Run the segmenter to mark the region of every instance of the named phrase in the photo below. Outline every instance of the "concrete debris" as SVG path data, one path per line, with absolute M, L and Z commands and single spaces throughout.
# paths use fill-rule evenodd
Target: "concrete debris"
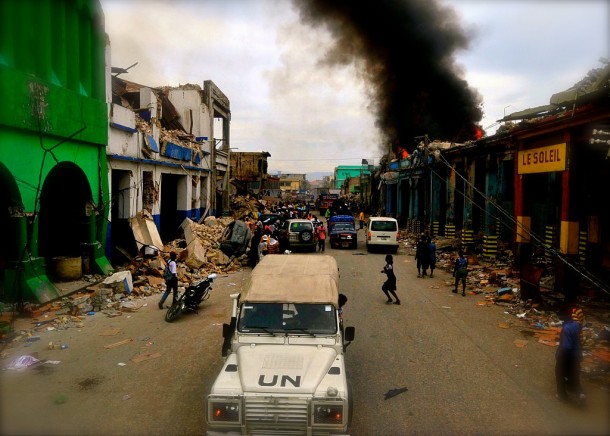
M 202 279 L 211 273 L 226 274 L 240 270 L 243 265 L 247 265 L 247 254 L 228 257 L 219 249 L 225 231 L 235 220 L 231 217 L 206 217 L 201 224 L 187 218 L 181 225 L 183 238 L 175 240 L 164 246 L 161 242 L 158 232 L 150 214 L 143 212 L 130 221 L 136 240 L 145 242 L 139 243 L 140 255 L 133 257 L 121 269 L 110 276 L 92 275 L 83 276 L 82 280 L 91 284 L 82 288 L 76 289 L 69 295 L 55 301 L 42 305 L 25 303 L 25 313 L 40 324 L 35 327 L 47 327 L 49 323 L 58 323 L 57 328 L 68 328 L 70 324 L 61 320 L 66 316 L 76 317 L 99 312 L 111 317 L 118 316 L 125 310 L 137 310 L 138 306 L 137 299 L 164 292 L 165 284 L 162 275 L 171 251 L 177 252 L 179 287 L 186 287 L 191 283 Z M 232 205 L 236 208 L 231 215 L 235 216 L 244 215 L 254 211 L 265 212 L 264 205 L 253 197 L 235 197 Z M 8 318 L 0 331 L 0 338 L 10 332 L 10 323 Z M 0 303 L 0 310 L 10 316 L 14 307 Z M 152 246 L 156 250 L 146 250 Z
M 554 273 L 552 265 L 545 264 L 545 273 L 537 283 L 542 301 L 538 302 L 521 298 L 521 272 L 513 266 L 512 252 L 500 248 L 498 257 L 492 261 L 486 261 L 478 253 L 468 253 L 467 294 L 483 298 L 475 303 L 475 307 L 503 306 L 506 314 L 513 316 L 516 321 L 501 323 L 500 328 L 518 328 L 521 335 L 534 339 L 542 345 L 554 347 L 558 345 L 559 335 L 563 321 L 558 315 L 565 304 L 561 297 L 554 293 Z M 607 302 L 588 296 L 586 292 L 582 292 L 576 303 L 586 312 L 586 323 L 582 331 L 583 353 L 582 372 L 590 380 L 610 390 L 610 313 Z M 457 252 L 461 246 L 459 240 L 435 237 L 437 260 L 436 267 L 452 274 Z M 401 245 L 406 251 L 407 256 L 414 256 L 418 234 L 400 232 Z M 520 339 L 514 341 L 517 347 L 524 347 L 527 341 Z M 453 289 L 455 283 L 451 280 L 445 282 L 446 288 Z M 544 264 L 545 259 L 538 259 L 538 263 Z

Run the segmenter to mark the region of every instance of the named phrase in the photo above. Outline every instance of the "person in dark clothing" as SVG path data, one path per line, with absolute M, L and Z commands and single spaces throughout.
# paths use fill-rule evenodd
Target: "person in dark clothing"
M 416 252 L 415 259 L 417 263 L 418 277 L 425 277 L 427 274 L 427 269 L 429 265 L 429 259 L 428 246 L 426 238 L 424 234 L 422 234 L 416 246 Z
M 393 262 L 393 256 L 389 254 L 385 257 L 386 264 L 381 272 L 387 274 L 387 279 L 382 286 L 382 290 L 385 294 L 387 298 L 387 304 L 392 304 L 393 302 L 392 298 L 390 297 L 390 293 L 395 299 L 394 304 L 400 305 L 400 300 L 396 294 L 396 277 L 394 273 Z
M 461 280 L 462 286 L 462 296 L 465 296 L 466 283 L 466 279 L 468 272 L 468 261 L 463 250 L 459 250 L 459 256 L 455 261 L 453 274 L 455 278 L 455 281 L 453 293 L 458 293 L 458 285 Z
M 250 267 L 253 268 L 258 264 L 259 260 L 259 244 L 263 235 L 261 227 L 257 225 L 250 242 L 250 249 L 248 257 Z
M 428 249 L 430 273 L 430 278 L 433 278 L 433 273 L 435 268 L 436 262 L 436 245 L 433 239 L 429 237 L 428 238 Z
M 585 403 L 586 397 L 582 390 L 580 382 L 580 363 L 582 359 L 582 349 L 580 336 L 584 319 L 584 314 L 581 309 L 575 308 L 572 310 L 570 319 L 564 322 L 560 333 L 559 344 L 556 353 L 556 361 L 555 372 L 557 391 L 556 397 L 562 401 L 566 401 L 570 398 L 568 394 L 573 394 L 577 402 L 581 404 Z
M 158 304 L 159 309 L 163 309 L 163 306 L 171 290 L 173 297 L 173 303 L 175 303 L 177 299 L 178 284 L 177 269 L 176 259 L 177 257 L 176 253 L 172 251 L 170 254 L 170 260 L 167 266 L 171 274 L 166 280 L 166 289 L 161 299 Z

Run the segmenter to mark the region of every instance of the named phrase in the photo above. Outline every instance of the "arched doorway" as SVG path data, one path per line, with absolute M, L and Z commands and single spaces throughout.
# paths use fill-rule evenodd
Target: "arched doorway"
M 89 235 L 92 223 L 90 217 L 94 213 L 91 189 L 85 174 L 79 167 L 72 163 L 64 162 L 57 165 L 47 176 L 41 191 L 40 200 L 40 211 L 38 221 L 38 228 L 39 232 L 38 243 L 39 255 L 46 259 L 48 273 L 53 277 L 53 271 L 48 270 L 51 259 L 59 257 L 81 257 L 83 250 L 83 244 L 89 242 Z
M 14 301 L 14 295 L 7 295 L 9 292 L 13 294 L 16 287 L 13 280 L 8 279 L 13 276 L 7 273 L 8 268 L 15 271 L 15 267 L 11 268 L 11 264 L 16 265 L 16 261 L 20 260 L 26 254 L 24 249 L 26 240 L 25 232 L 26 227 L 25 222 L 25 213 L 21 195 L 15 179 L 6 166 L 0 163 L 0 197 L 0 240 L 0 301 Z

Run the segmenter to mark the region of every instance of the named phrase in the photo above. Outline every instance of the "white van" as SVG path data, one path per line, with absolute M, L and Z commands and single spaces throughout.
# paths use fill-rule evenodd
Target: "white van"
M 368 252 L 377 247 L 389 250 L 392 253 L 396 253 L 398 249 L 398 223 L 396 219 L 389 217 L 370 217 L 368 222 L 367 231 L 366 247 Z

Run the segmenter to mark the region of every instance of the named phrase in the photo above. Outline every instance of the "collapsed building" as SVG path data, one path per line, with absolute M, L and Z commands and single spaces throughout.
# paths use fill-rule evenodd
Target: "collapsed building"
M 230 101 L 212 81 L 204 81 L 203 86 L 151 87 L 121 79 L 129 69 L 111 68 L 110 46 L 104 31 L 103 11 L 98 0 L 77 3 L 66 2 L 40 16 L 40 29 L 35 40 L 25 33 L 30 26 L 29 7 L 18 2 L 9 3 L 1 22 L 16 35 L 0 47 L 2 81 L 0 86 L 6 103 L 0 113 L 0 224 L 3 230 L 0 247 L 0 300 L 48 302 L 62 295 L 55 283 L 91 274 L 107 275 L 113 271 L 113 264 L 124 262 L 145 246 L 161 247 L 163 243 L 151 239 L 151 225 L 156 227 L 162 240 L 170 241 L 180 235 L 180 224 L 187 218 L 197 221 L 208 215 L 222 216 L 229 208 Z M 55 36 L 74 28 L 84 28 L 81 43 L 76 45 L 69 41 L 56 41 Z M 50 56 L 50 42 L 61 56 Z M 222 126 L 218 133 L 213 129 L 219 122 Z
M 208 214 L 219 215 L 228 207 L 228 171 L 230 106 L 228 98 L 210 81 L 205 81 L 203 88 L 192 84 L 175 87 L 152 88 L 124 80 L 116 74 L 111 77 L 112 87 L 112 99 L 109 105 L 109 141 L 108 145 L 109 181 L 112 205 L 110 212 L 107 251 L 110 258 L 116 261 L 118 248 L 134 253 L 143 244 L 151 245 L 151 241 L 135 241 L 132 235 L 133 222 L 145 211 L 151 216 L 163 240 L 171 240 L 179 236 L 179 224 L 186 218 L 198 220 Z M 223 119 L 223 135 L 222 146 L 217 150 L 214 135 L 214 119 Z

